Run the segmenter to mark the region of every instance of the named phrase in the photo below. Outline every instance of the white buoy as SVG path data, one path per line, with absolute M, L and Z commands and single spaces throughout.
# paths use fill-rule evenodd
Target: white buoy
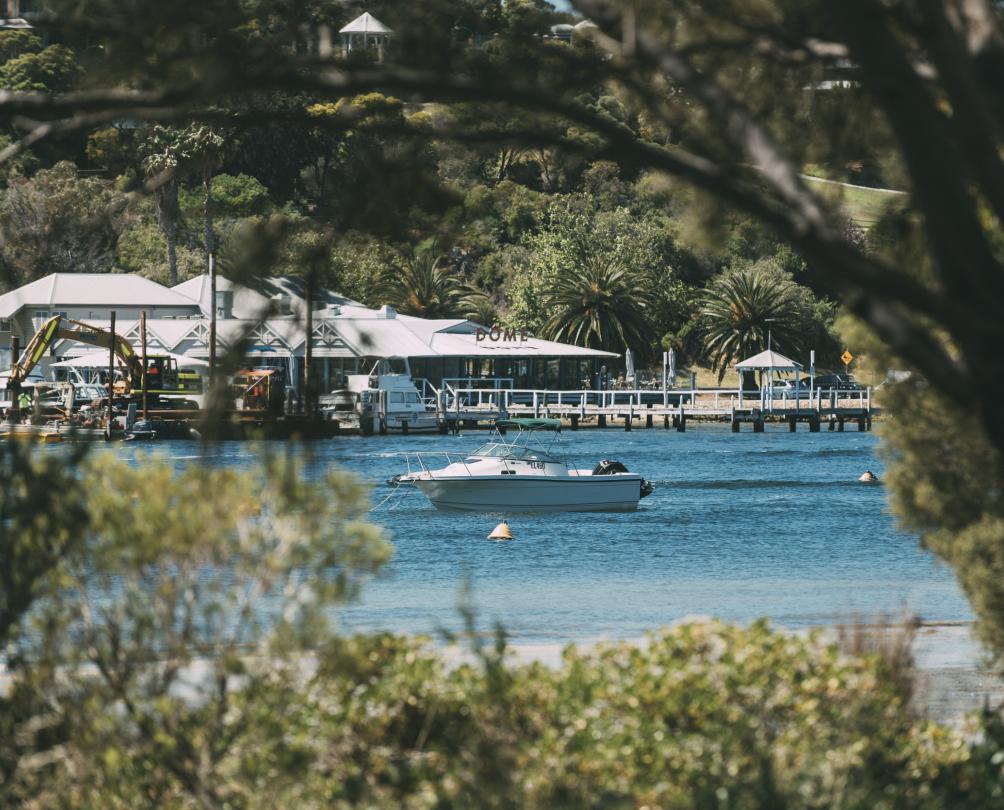
M 488 536 L 488 539 L 499 540 L 509 540 L 514 539 L 507 521 L 502 519 L 502 522 L 497 525 Z
M 858 481 L 862 483 L 878 483 L 879 479 L 872 471 L 867 470 L 859 477 Z

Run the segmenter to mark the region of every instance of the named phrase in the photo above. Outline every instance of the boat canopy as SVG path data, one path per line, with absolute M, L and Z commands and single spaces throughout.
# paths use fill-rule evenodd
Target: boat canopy
M 541 418 L 509 418 L 497 420 L 495 424 L 497 428 L 514 428 L 524 430 L 547 430 L 560 431 L 562 425 L 561 421 L 557 419 Z

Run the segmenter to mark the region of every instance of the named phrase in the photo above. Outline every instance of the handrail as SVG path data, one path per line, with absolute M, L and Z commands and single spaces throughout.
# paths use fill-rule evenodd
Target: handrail
M 444 390 L 448 395 L 450 409 L 491 407 L 506 411 L 513 407 L 526 407 L 536 412 L 543 408 L 553 407 L 572 409 L 628 407 L 642 409 L 649 407 L 677 408 L 682 405 L 698 410 L 702 408 L 720 410 L 735 402 L 738 394 L 738 406 L 743 408 L 744 402 L 769 412 L 807 407 L 814 408 L 838 407 L 840 402 L 849 400 L 858 407 L 871 409 L 872 389 L 804 389 L 797 392 L 781 392 L 769 397 L 767 389 L 739 393 L 735 389 L 721 388 L 665 389 L 609 389 L 603 390 L 559 389 L 456 387 L 444 380 Z

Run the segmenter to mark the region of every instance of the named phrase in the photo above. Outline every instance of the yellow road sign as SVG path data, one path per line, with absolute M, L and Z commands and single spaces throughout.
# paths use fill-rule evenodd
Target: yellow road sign
M 841 356 L 841 360 L 845 365 L 849 365 L 855 358 L 853 354 L 849 350 L 845 350 Z

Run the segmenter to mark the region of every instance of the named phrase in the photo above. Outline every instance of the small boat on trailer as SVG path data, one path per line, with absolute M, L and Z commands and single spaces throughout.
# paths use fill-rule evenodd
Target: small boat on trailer
M 439 469 L 429 469 L 421 454 L 417 454 L 419 470 L 396 476 L 390 482 L 415 484 L 438 509 L 492 512 L 615 511 L 632 511 L 637 508 L 639 500 L 652 492 L 652 487 L 640 474 L 631 472 L 619 461 L 603 460 L 591 469 L 574 469 L 552 452 L 553 440 L 546 446 L 537 437 L 548 432 L 556 436 L 561 427 L 560 421 L 552 419 L 514 419 L 498 420 L 492 440 L 461 459 L 453 461 L 447 456 L 448 465 Z M 511 438 L 508 431 L 516 431 Z

